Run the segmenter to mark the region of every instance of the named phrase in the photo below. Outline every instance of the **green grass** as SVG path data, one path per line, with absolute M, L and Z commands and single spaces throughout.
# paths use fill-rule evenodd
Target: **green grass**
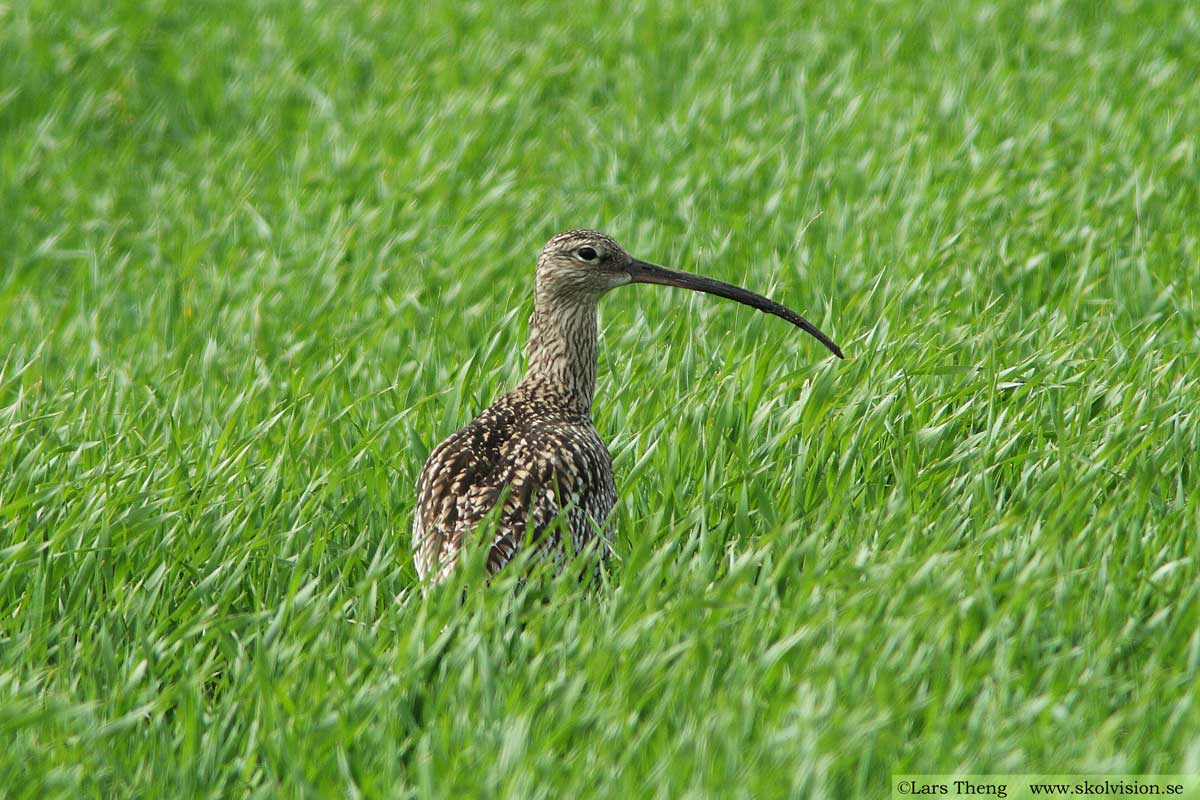
M 1200 13 L 1191 3 L 869 3 L 809 5 L 576 4 L 211 3 L 10 0 L 0 8 L 0 793 L 16 797 L 182 796 L 883 797 L 893 772 L 1200 772 L 1200 428 L 1200 144 Z M 418 592 L 408 544 L 415 478 L 429 450 L 520 376 L 534 255 L 554 231 L 601 227 L 643 258 L 737 282 L 797 307 L 845 347 L 844 363 L 778 320 L 717 300 L 649 286 L 619 290 L 605 300 L 596 423 L 614 455 L 619 489 L 617 556 L 599 592 L 550 578 L 515 596 L 512 575 L 485 590 Z

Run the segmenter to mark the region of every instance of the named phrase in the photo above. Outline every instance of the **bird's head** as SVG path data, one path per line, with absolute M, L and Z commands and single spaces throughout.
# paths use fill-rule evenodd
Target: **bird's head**
M 627 268 L 633 259 L 611 238 L 600 232 L 588 230 L 572 230 L 557 234 L 547 242 L 539 257 L 536 276 L 538 291 L 546 296 L 595 303 L 606 291 L 632 281 Z
M 724 297 L 784 319 L 815 337 L 839 358 L 843 357 L 842 351 L 832 340 L 800 315 L 765 297 L 736 286 L 685 272 L 670 269 L 633 258 L 609 236 L 593 230 L 571 230 L 556 235 L 547 242 L 538 259 L 536 278 L 539 301 L 554 305 L 562 303 L 596 303 L 603 294 L 616 287 L 630 283 L 651 283 L 678 287 Z

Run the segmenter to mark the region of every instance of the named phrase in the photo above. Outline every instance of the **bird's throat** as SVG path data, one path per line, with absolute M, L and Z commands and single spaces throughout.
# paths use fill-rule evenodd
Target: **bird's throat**
M 595 387 L 597 366 L 597 303 L 593 300 L 577 301 L 559 298 L 554 301 L 539 296 L 531 319 L 528 347 L 528 368 L 520 386 L 563 404 L 566 410 L 590 416 Z

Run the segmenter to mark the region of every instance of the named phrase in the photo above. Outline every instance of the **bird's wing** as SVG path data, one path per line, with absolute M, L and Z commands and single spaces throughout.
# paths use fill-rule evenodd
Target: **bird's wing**
M 596 521 L 603 523 L 616 498 L 608 452 L 593 431 L 573 425 L 556 425 L 552 423 L 537 426 L 526 439 L 513 438 L 506 463 L 520 465 L 506 475 L 504 484 L 508 489 L 500 514 L 500 524 L 488 556 L 488 570 L 493 573 L 512 560 L 527 538 L 537 547 L 559 554 L 565 554 L 559 546 L 562 534 L 571 535 L 573 549 L 578 551 L 595 536 Z
M 442 442 L 430 455 L 420 474 L 413 530 L 413 544 L 418 572 L 424 577 L 436 571 L 439 579 L 445 576 L 456 561 L 463 535 L 477 525 L 495 505 L 502 483 L 500 476 L 502 461 L 501 449 L 507 436 L 505 427 L 486 417 L 480 417 Z
M 456 561 L 465 536 L 498 506 L 495 535 L 486 560 L 489 572 L 496 572 L 513 558 L 528 536 L 540 546 L 553 547 L 560 541 L 557 533 L 543 536 L 558 518 L 572 532 L 576 550 L 592 537 L 593 519 L 603 521 L 616 498 L 607 451 L 592 431 L 590 440 L 567 427 L 546 423 L 529 428 L 504 424 L 504 420 L 480 418 L 435 448 L 420 475 L 413 542 L 419 574 L 445 578 Z

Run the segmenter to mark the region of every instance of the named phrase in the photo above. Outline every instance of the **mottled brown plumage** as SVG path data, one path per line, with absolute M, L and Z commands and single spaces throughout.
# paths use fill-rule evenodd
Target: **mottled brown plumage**
M 434 448 L 420 475 L 413 533 L 416 566 L 421 577 L 439 581 L 448 577 L 468 536 L 491 512 L 495 512 L 495 531 L 486 562 L 491 573 L 503 567 L 526 541 L 558 557 L 565 553 L 559 532 L 569 533 L 574 551 L 596 548 L 605 557 L 609 548 L 608 516 L 617 498 L 609 453 L 592 424 L 591 413 L 597 366 L 597 304 L 602 295 L 616 286 L 637 282 L 678 286 L 730 298 L 784 318 L 815 336 L 840 358 L 843 354 L 831 340 L 794 312 L 744 289 L 632 259 L 610 238 L 596 231 L 578 230 L 558 234 L 547 243 L 539 258 L 535 278 L 535 310 L 531 319 L 528 369 L 521 381 L 469 424 Z

